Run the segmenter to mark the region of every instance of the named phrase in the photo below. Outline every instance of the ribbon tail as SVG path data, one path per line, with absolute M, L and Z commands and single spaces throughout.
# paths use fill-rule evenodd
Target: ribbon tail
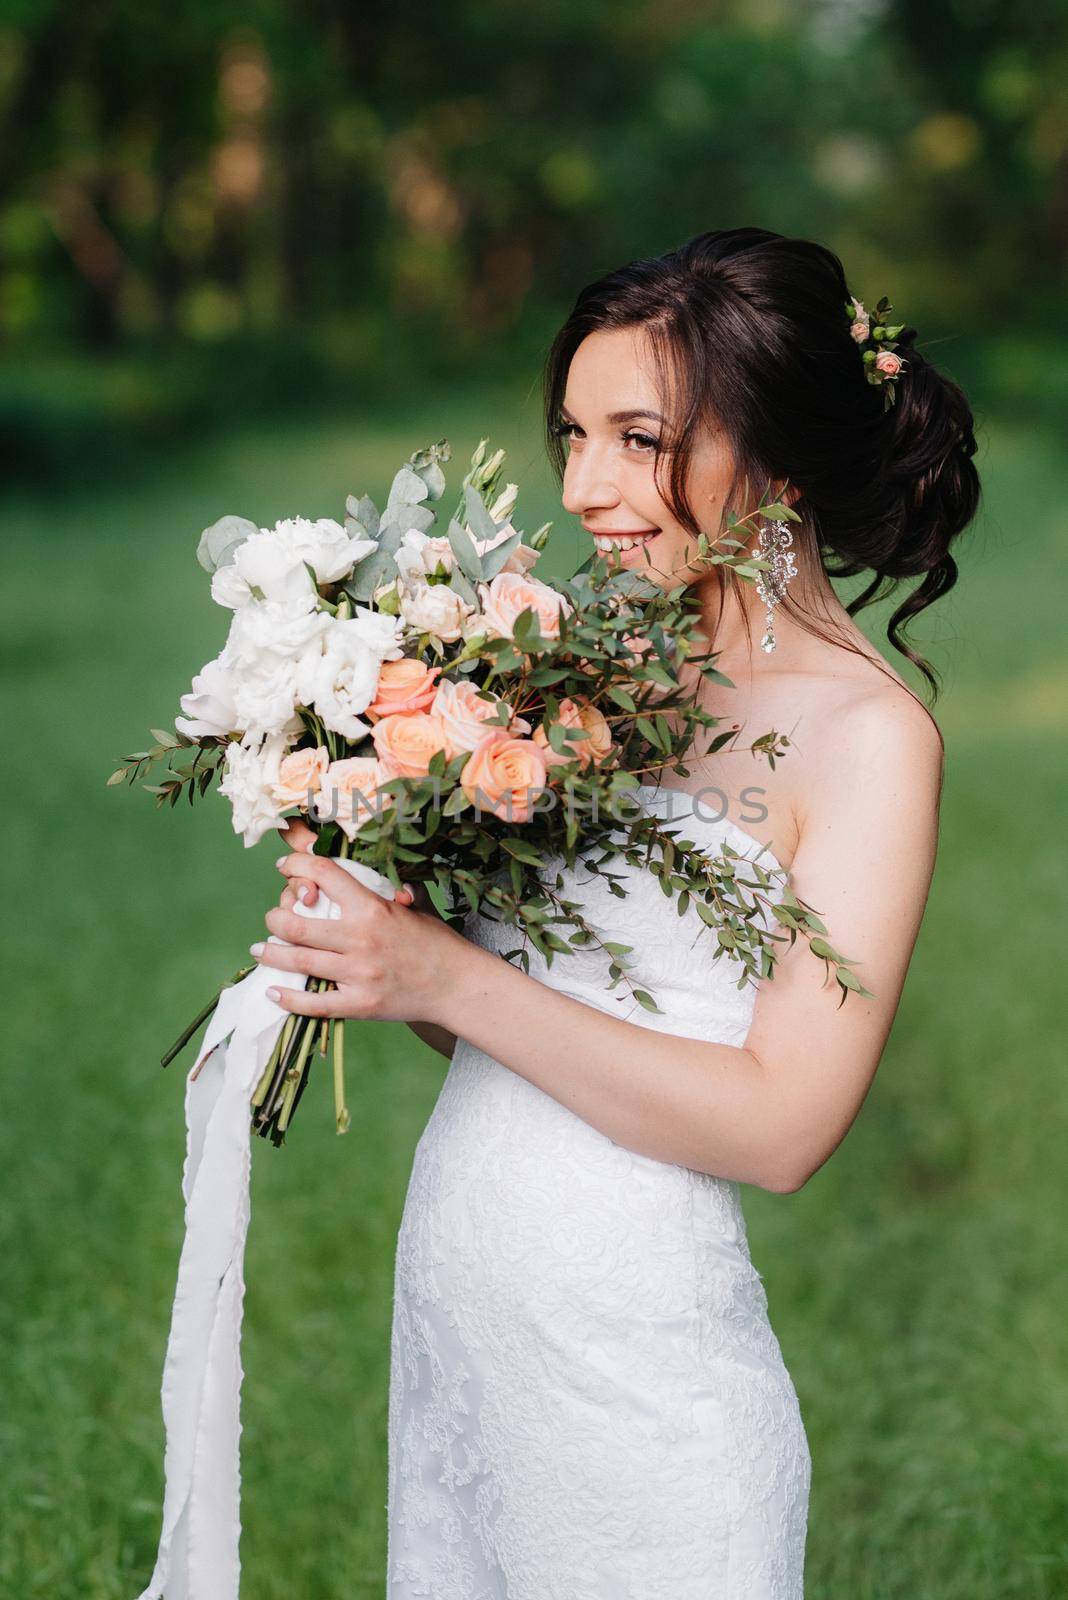
M 240 1340 L 244 1290 L 243 1263 L 250 1215 L 251 1095 L 267 1063 L 287 1014 L 265 997 L 265 988 L 278 977 L 262 966 L 222 994 L 186 1088 L 187 1150 L 182 1183 L 186 1204 L 186 1224 L 161 1389 L 166 1440 L 163 1525 L 153 1578 L 138 1600 L 237 1600 L 239 1590 L 240 1484 L 239 1456 L 241 1367 Z
M 165 1437 L 163 1526 L 153 1576 L 137 1600 L 238 1600 L 240 1572 L 240 1393 L 243 1376 L 240 1347 L 244 1292 L 244 1255 L 250 1216 L 251 1100 L 289 1013 L 266 996 L 280 974 L 264 962 L 222 992 L 186 1085 L 185 1112 L 187 1137 L 182 1179 L 186 1226 L 161 1387 Z M 376 870 L 334 857 L 347 873 L 385 898 L 394 897 L 391 882 Z M 297 904 L 299 914 L 315 918 L 338 918 L 341 909 L 323 892 L 310 910 Z M 285 986 L 299 989 L 307 986 L 305 974 L 286 972 Z

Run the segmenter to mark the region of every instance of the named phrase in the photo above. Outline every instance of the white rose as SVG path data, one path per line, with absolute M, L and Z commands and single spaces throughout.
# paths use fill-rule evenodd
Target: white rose
M 331 519 L 324 518 L 313 520 L 298 517 L 279 521 L 271 532 L 282 548 L 313 566 L 319 584 L 332 583 L 347 575 L 355 564 L 378 547 L 376 540 L 350 538 L 343 526 Z
M 405 585 L 412 590 L 426 585 L 428 576 L 440 565 L 448 574 L 455 568 L 455 556 L 448 538 L 441 536 L 431 537 L 413 527 L 404 534 L 394 558 Z
M 191 691 L 181 696 L 180 705 L 185 715 L 175 718 L 175 729 L 191 738 L 201 738 L 209 736 L 224 736 L 243 727 L 238 718 L 235 701 L 236 682 L 229 666 L 221 655 L 210 662 L 193 678 Z
M 446 584 L 420 587 L 413 593 L 404 595 L 401 600 L 401 616 L 410 629 L 435 635 L 444 643 L 457 640 L 462 636 L 464 620 L 472 609 L 459 595 Z
M 272 794 L 272 786 L 278 781 L 280 762 L 293 741 L 284 735 L 275 735 L 257 744 L 232 742 L 226 751 L 225 771 L 218 790 L 231 801 L 234 831 L 243 835 L 246 848 L 256 844 L 267 830 L 279 821 L 286 806 L 279 804 Z

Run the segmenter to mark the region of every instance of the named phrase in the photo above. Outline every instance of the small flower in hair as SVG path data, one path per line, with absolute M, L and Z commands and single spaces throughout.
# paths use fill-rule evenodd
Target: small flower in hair
M 880 300 L 873 314 L 869 313 L 862 302 L 851 296 L 845 308 L 851 320 L 851 333 L 857 344 L 869 346 L 861 351 L 867 382 L 884 388 L 884 409 L 888 409 L 895 399 L 895 386 L 893 381 L 909 363 L 895 353 L 897 335 L 902 331 L 904 324 L 889 325 L 885 318 L 893 306 L 885 296 Z
M 852 336 L 859 343 L 866 341 L 870 334 L 870 325 L 866 309 L 860 301 L 851 296 L 855 319 L 852 326 Z

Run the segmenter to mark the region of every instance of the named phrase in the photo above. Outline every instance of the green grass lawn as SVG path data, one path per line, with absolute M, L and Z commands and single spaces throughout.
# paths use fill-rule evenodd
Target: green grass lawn
M 530 530 L 560 509 L 539 445 L 535 395 L 427 396 L 398 414 L 264 428 L 176 454 L 125 491 L 64 485 L 2 506 L 9 600 L 3 685 L 11 762 L 5 844 L 8 994 L 2 1139 L 3 1363 L 0 1397 L 0 1595 L 5 1600 L 132 1600 L 150 1575 L 160 1527 L 162 1442 L 159 1384 L 180 1242 L 184 1056 L 163 1074 L 157 1058 L 216 984 L 242 962 L 280 888 L 269 844 L 246 855 L 219 797 L 161 814 L 143 791 L 104 787 L 119 759 L 173 719 L 178 695 L 226 635 L 193 554 L 200 528 L 227 510 L 267 523 L 287 514 L 339 515 L 347 491 L 384 492 L 393 468 L 415 447 L 448 432 L 463 460 L 489 418 L 524 489 L 518 520 Z M 1068 873 L 1062 841 L 1068 685 L 1061 582 L 1068 542 L 1058 446 L 1039 432 L 990 424 L 984 434 L 985 513 L 960 545 L 961 583 L 920 625 L 916 637 L 947 677 L 938 711 L 949 751 L 941 848 L 931 900 L 896 1025 L 866 1107 L 836 1156 L 795 1196 L 745 1190 L 752 1249 L 805 1417 L 813 1458 L 807 1600 L 1053 1600 L 1068 1581 L 1068 1283 L 1063 1234 L 1068 1215 L 1063 934 Z M 349 1040 L 351 1133 L 335 1137 L 328 1078 L 310 1087 L 287 1149 L 256 1141 L 245 1328 L 243 1563 L 248 1600 L 339 1600 L 384 1592 L 387 1380 L 394 1244 L 412 1153 L 447 1067 L 400 1025 L 367 1025 Z M 558 571 L 581 560 L 580 531 L 562 514 L 549 554 Z

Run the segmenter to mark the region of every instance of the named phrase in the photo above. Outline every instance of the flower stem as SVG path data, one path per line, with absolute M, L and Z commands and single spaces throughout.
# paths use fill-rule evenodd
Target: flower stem
M 347 1132 L 350 1125 L 350 1117 L 345 1101 L 344 1064 L 344 1018 L 334 1018 L 333 1029 L 333 1066 L 336 1130 L 339 1135 Z

